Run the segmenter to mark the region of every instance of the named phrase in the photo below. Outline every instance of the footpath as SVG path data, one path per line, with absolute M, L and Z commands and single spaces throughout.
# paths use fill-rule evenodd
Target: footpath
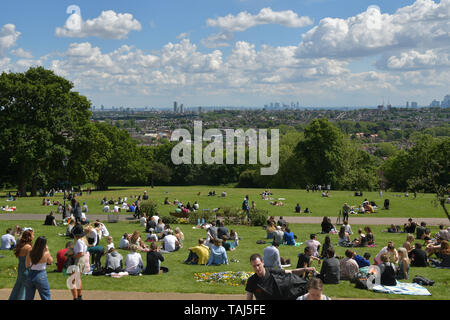
M 372 217 L 352 216 L 349 217 L 349 223 L 356 225 L 383 225 L 390 226 L 391 224 L 403 226 L 403 224 L 407 222 L 407 218 Z M 9 221 L 18 220 L 28 220 L 45 221 L 46 214 L 15 213 L 0 213 L 0 220 L 5 220 Z M 309 217 L 305 216 L 301 217 L 297 216 L 284 216 L 284 218 L 288 223 L 299 224 L 320 224 L 324 217 Z M 414 218 L 415 221 L 419 223 L 423 221 L 427 223 L 427 225 L 434 225 L 436 226 L 442 224 L 447 225 L 449 224 L 449 220 L 445 218 Z M 108 215 L 104 214 L 86 214 L 87 218 L 91 221 L 95 221 L 97 219 L 106 222 L 108 221 Z M 119 214 L 119 221 L 136 221 L 131 214 Z M 336 221 L 336 217 L 331 217 L 333 225 Z M 62 217 L 55 214 L 57 221 Z

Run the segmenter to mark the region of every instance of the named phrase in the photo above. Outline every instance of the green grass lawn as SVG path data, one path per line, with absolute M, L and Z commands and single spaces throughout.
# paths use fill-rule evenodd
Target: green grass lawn
M 298 202 L 304 210 L 307 206 L 312 212 L 307 216 L 330 216 L 335 217 L 346 201 L 350 205 L 359 205 L 365 198 L 376 203 L 380 207 L 375 214 L 365 214 L 360 216 L 369 217 L 425 217 L 446 218 L 445 214 L 441 208 L 432 204 L 435 196 L 431 194 L 419 194 L 415 200 L 412 193 L 408 199 L 399 193 L 384 192 L 381 199 L 377 192 L 365 192 L 363 197 L 355 197 L 351 191 L 331 191 L 331 198 L 322 198 L 319 192 L 308 192 L 304 190 L 282 189 L 271 189 L 273 199 L 283 198 L 284 206 L 280 207 L 270 205 L 268 200 L 262 200 L 260 194 L 265 190 L 261 189 L 246 189 L 211 186 L 190 186 L 188 187 L 157 187 L 153 188 L 147 187 L 115 187 L 108 191 L 92 192 L 91 196 L 84 193 L 79 199 L 80 203 L 87 202 L 89 209 L 89 214 L 101 214 L 103 207 L 100 202 L 103 197 L 116 200 L 120 197 L 127 197 L 131 200 L 138 195 L 142 195 L 144 190 L 148 191 L 150 198 L 158 201 L 160 214 L 163 216 L 174 210 L 173 206 L 162 205 L 166 196 L 172 203 L 175 198 L 184 203 L 198 201 L 201 209 L 209 208 L 210 209 L 222 207 L 235 207 L 240 208 L 245 195 L 249 194 L 250 202 L 255 201 L 257 208 L 267 209 L 270 215 L 279 216 L 295 216 L 294 208 Z M 17 213 L 47 213 L 51 210 L 56 211 L 57 207 L 42 206 L 42 197 L 20 198 L 13 202 L 7 202 L 5 198 L 0 198 L 0 205 L 17 206 Z M 390 210 L 381 210 L 385 198 L 390 199 Z M 217 197 L 208 197 L 208 191 L 216 190 Z M 62 201 L 62 195 L 58 195 L 50 199 Z M 222 191 L 227 191 L 227 198 L 219 197 Z
M 199 283 L 194 280 L 194 273 L 205 272 L 234 271 L 252 271 L 249 261 L 250 255 L 254 253 L 262 253 L 266 244 L 256 244 L 257 240 L 265 238 L 266 232 L 261 227 L 229 226 L 237 231 L 242 239 L 237 250 L 228 253 L 228 259 L 235 259 L 239 261 L 228 265 L 218 266 L 196 266 L 186 265 L 182 263 L 188 255 L 188 247 L 195 245 L 198 239 L 205 236 L 206 232 L 201 229 L 192 229 L 192 225 L 179 225 L 185 235 L 184 247 L 177 252 L 164 254 L 165 261 L 162 265 L 170 269 L 170 273 L 162 275 L 134 277 L 130 276 L 116 279 L 104 276 L 83 276 L 83 289 L 90 290 L 134 291 L 143 292 L 165 292 L 235 294 L 245 294 L 244 286 L 233 287 L 221 284 L 211 284 Z M 450 293 L 449 284 L 450 280 L 450 270 L 429 268 L 411 268 L 409 283 L 415 275 L 421 275 L 436 281 L 435 285 L 428 288 L 432 295 L 416 297 L 412 296 L 388 295 L 357 289 L 347 281 L 343 281 L 338 285 L 325 285 L 323 293 L 333 298 L 400 299 L 450 299 Z M 0 221 L 0 230 L 3 234 L 4 230 L 17 224 L 23 227 L 32 227 L 35 231 L 35 236 L 45 235 L 48 239 L 49 250 L 56 261 L 56 252 L 63 248 L 68 239 L 57 234 L 64 233 L 66 226 L 53 227 L 44 226 L 38 221 Z M 14 269 L 17 265 L 17 260 L 11 251 L 0 251 L 4 258 L 0 258 L 0 288 L 12 288 L 15 282 L 16 276 Z M 381 232 L 386 226 L 374 226 L 376 248 L 355 248 L 356 253 L 370 252 L 372 256 L 371 263 L 378 252 L 389 240 L 393 240 L 398 248 L 404 243 L 407 234 L 392 234 Z M 136 230 L 145 231 L 136 222 L 120 222 L 107 225 L 117 248 L 123 232 L 132 232 Z M 320 225 L 304 224 L 292 224 L 291 228 L 301 242 L 309 239 L 309 234 L 320 231 Z M 305 245 L 298 247 L 280 246 L 281 256 L 291 259 L 294 267 L 296 266 L 298 253 L 303 252 Z M 50 285 L 51 289 L 66 289 L 65 283 L 67 278 L 60 274 L 50 272 L 54 266 L 48 268 Z M 330 235 L 338 256 L 343 256 L 346 248 L 336 247 L 338 235 Z M 318 234 L 318 240 L 323 243 L 325 235 Z M 351 225 L 354 232 L 361 226 Z M 125 259 L 127 251 L 119 250 Z M 432 233 L 437 231 L 437 227 L 432 227 Z M 101 244 L 106 245 L 105 240 L 101 239 Z M 312 265 L 319 269 L 316 261 Z M 142 255 L 144 262 L 146 257 L 144 252 Z M 106 259 L 102 257 L 103 265 Z

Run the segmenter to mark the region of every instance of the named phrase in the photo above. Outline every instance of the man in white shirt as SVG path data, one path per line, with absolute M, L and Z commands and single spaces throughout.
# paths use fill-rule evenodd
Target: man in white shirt
M 317 257 L 319 257 L 319 251 L 320 245 L 321 245 L 319 241 L 317 241 L 315 233 L 310 235 L 310 240 L 308 240 L 305 242 L 305 246 L 308 247 L 310 247 L 312 250 L 312 256 Z
M 105 205 L 103 211 L 106 212 L 110 212 L 110 208 L 109 205 Z
M 173 230 L 169 230 L 167 235 L 163 238 L 164 244 L 164 250 L 168 252 L 171 252 L 175 251 L 179 249 L 180 245 L 177 239 L 173 234 Z
M 15 248 L 16 247 L 16 243 L 15 239 L 13 235 L 11 235 L 12 230 L 13 229 L 9 228 L 6 230 L 6 234 L 1 237 L 1 250 L 11 250 Z

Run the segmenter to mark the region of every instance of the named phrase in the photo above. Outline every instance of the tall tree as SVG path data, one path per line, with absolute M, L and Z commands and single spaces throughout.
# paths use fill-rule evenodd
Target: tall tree
M 2 168 L 11 172 L 11 182 L 17 185 L 22 195 L 26 195 L 27 187 L 31 188 L 31 194 L 35 196 L 37 188 L 49 177 L 56 174 L 62 177 L 63 166 L 61 161 L 65 156 L 70 154 L 69 140 L 74 137 L 77 128 L 86 125 L 90 117 L 90 103 L 87 98 L 73 91 L 73 84 L 67 80 L 42 67 L 31 68 L 24 73 L 1 73 L 0 78 L 0 137 L 3 145 L 0 149 L 0 159 Z
M 329 184 L 336 185 L 343 173 L 345 157 L 345 150 L 344 137 L 338 128 L 332 125 L 326 118 L 313 120 L 304 130 L 304 138 L 298 144 L 296 148 L 296 154 L 300 162 L 300 167 L 304 165 L 304 172 L 306 176 L 307 183 L 322 184 Z

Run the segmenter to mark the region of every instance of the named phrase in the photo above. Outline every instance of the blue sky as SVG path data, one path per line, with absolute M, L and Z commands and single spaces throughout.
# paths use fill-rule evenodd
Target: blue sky
M 0 5 L 0 71 L 22 72 L 31 66 L 42 65 L 74 82 L 75 89 L 88 97 L 94 105 L 117 106 L 151 106 L 168 107 L 176 100 L 188 107 L 218 105 L 261 106 L 268 103 L 299 101 L 302 106 L 367 106 L 379 104 L 383 99 L 395 105 L 403 105 L 408 101 L 418 101 L 420 105 L 427 105 L 434 99 L 442 100 L 444 95 L 450 93 L 448 81 L 450 74 L 450 0 L 386 0 L 382 1 L 350 0 L 216 0 L 120 1 L 112 0 L 78 1 L 53 0 L 45 1 L 3 1 Z M 77 5 L 81 11 L 82 23 L 79 29 L 73 30 L 65 24 L 70 15 L 65 12 L 69 5 Z

